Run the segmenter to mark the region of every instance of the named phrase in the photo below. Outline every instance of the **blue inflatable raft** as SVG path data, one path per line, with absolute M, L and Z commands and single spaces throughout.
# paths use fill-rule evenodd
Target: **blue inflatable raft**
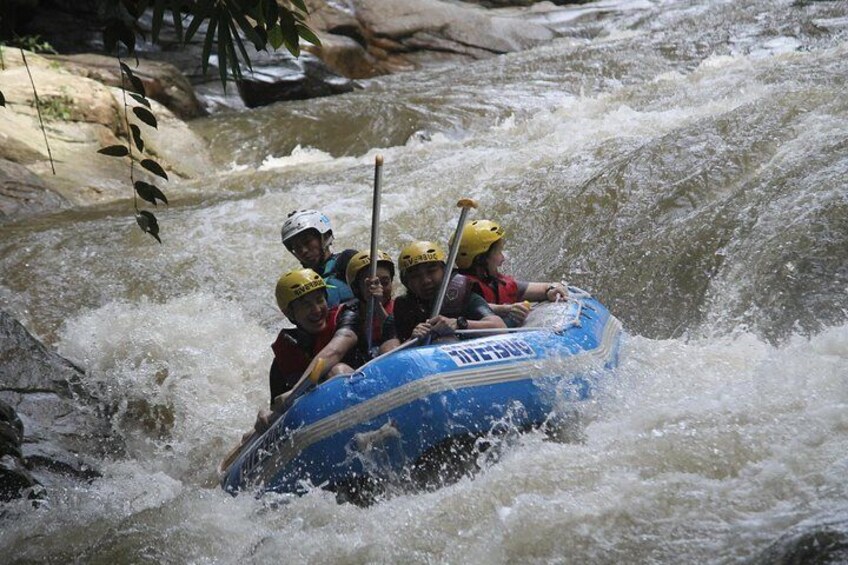
M 260 493 L 267 491 L 301 493 L 314 486 L 333 489 L 359 477 L 396 477 L 430 451 L 455 437 L 477 437 L 489 433 L 506 418 L 519 429 L 542 425 L 557 408 L 585 400 L 617 363 L 621 326 L 605 307 L 584 292 L 574 289 L 566 302 L 541 304 L 534 308 L 523 328 L 445 344 L 407 348 L 373 360 L 352 375 L 329 380 L 303 396 L 261 436 L 253 440 L 228 468 L 220 470 L 222 488 L 234 494 L 242 490 Z

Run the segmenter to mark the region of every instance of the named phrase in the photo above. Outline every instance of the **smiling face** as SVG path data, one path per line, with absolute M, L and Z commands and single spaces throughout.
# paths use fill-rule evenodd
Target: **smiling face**
M 297 326 L 308 333 L 313 335 L 320 332 L 325 328 L 327 323 L 328 307 L 326 297 L 326 292 L 322 290 L 309 293 L 293 301 L 289 306 L 287 314 L 288 318 Z
M 408 269 L 404 277 L 404 283 L 408 290 L 420 299 L 427 301 L 434 299 L 441 284 L 445 271 L 444 263 L 439 262 L 429 262 L 416 265 Z
M 391 271 L 386 267 L 382 265 L 378 265 L 376 272 L 378 278 L 379 278 L 382 289 L 382 297 L 381 301 L 384 306 L 391 300 L 392 294 L 392 280 Z M 365 280 L 369 273 L 367 268 L 363 268 L 357 276 L 356 284 L 358 285 L 359 297 L 369 297 L 370 294 Z
M 503 264 L 505 260 L 504 247 L 504 240 L 500 239 L 493 244 L 488 252 L 486 262 L 486 268 L 489 275 L 494 276 L 498 275 L 499 269 Z
M 294 236 L 289 242 L 292 254 L 296 257 L 303 267 L 315 269 L 320 266 L 325 254 L 325 249 L 322 236 L 315 229 L 309 229 Z

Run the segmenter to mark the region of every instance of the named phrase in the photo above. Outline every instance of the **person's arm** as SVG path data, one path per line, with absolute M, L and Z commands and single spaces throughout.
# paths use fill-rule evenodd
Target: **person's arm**
M 467 323 L 467 329 L 499 329 L 506 328 L 506 325 L 502 318 L 495 313 L 480 295 L 475 293 L 471 293 L 468 303 L 463 313 Z M 450 318 L 440 315 L 428 321 L 431 330 L 443 335 L 447 335 L 457 330 L 457 318 Z
M 369 296 L 366 300 L 366 305 L 368 300 L 371 296 L 375 305 L 374 313 L 375 319 L 382 323 L 389 315 L 382 303 L 383 295 L 383 289 L 378 277 L 366 277 L 365 280 L 368 286 Z
M 529 282 L 522 298 L 525 300 L 536 302 L 548 301 L 555 302 L 559 299 L 566 299 L 568 296 L 568 291 L 565 285 L 560 283 Z
M 347 328 L 341 328 L 336 331 L 333 337 L 327 345 L 319 351 L 317 355 L 312 359 L 304 373 L 290 390 L 278 396 L 274 400 L 274 408 L 279 407 L 293 390 L 299 388 L 302 382 L 309 378 L 319 359 L 324 359 L 324 369 L 319 377 L 319 382 L 322 376 L 331 371 L 334 366 L 341 362 L 346 353 L 356 345 L 357 339 L 356 333 Z
M 396 348 L 400 346 L 400 340 L 397 338 L 393 338 L 385 341 L 380 345 L 379 350 L 379 354 L 383 354 Z

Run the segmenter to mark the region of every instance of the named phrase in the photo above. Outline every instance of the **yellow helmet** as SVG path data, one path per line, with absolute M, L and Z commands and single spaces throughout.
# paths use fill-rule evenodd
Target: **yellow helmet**
M 367 267 L 371 264 L 370 251 L 360 251 L 351 258 L 345 272 L 347 284 L 355 291 L 354 283 L 358 274 L 363 268 Z M 384 265 L 389 269 L 391 277 L 394 277 L 395 271 L 394 263 L 389 255 L 382 251 L 377 250 L 378 261 L 378 265 Z
M 318 290 L 322 290 L 326 291 L 326 283 L 320 275 L 311 269 L 297 269 L 289 272 L 280 277 L 277 283 L 275 291 L 276 299 L 280 310 L 285 313 L 290 304 L 295 300 L 311 292 Z
M 402 281 L 407 270 L 419 264 L 433 262 L 440 262 L 444 263 L 446 260 L 446 255 L 442 249 L 438 244 L 428 241 L 418 241 L 407 245 L 401 251 L 398 264 Z
M 486 253 L 494 243 L 498 241 L 504 237 L 504 229 L 496 222 L 489 220 L 474 220 L 466 225 L 461 236 L 460 244 L 456 260 L 457 267 L 460 269 L 467 269 L 471 267 L 475 258 L 481 254 Z

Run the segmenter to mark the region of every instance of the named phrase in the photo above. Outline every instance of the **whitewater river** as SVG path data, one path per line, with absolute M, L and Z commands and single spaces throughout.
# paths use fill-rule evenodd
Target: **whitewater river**
M 87 387 L 114 413 L 111 426 L 127 450 L 100 463 L 103 476 L 88 485 L 56 489 L 41 509 L 22 501 L 6 505 L 0 536 L 0 561 L 230 563 L 735 563 L 754 557 L 793 525 L 848 515 L 848 2 L 643 0 L 558 18 L 564 37 L 535 50 L 445 69 L 381 78 L 348 95 L 286 104 L 196 121 L 193 128 L 209 140 L 220 168 L 208 177 L 166 187 L 173 206 L 158 211 L 163 245 L 136 229 L 129 203 L 0 228 L 0 304 L 49 345 L 87 369 Z M 522 279 L 565 280 L 591 291 L 621 319 L 627 332 L 619 368 L 583 413 L 582 442 L 558 443 L 534 433 L 522 436 L 477 475 L 433 492 L 397 494 L 367 508 L 337 503 L 333 494 L 317 489 L 300 498 L 229 496 L 216 487 L 215 466 L 266 401 L 270 345 L 283 322 L 272 293 L 277 276 L 296 265 L 278 240 L 282 221 L 293 208 L 321 208 L 333 219 L 338 248 L 368 246 L 374 156 L 385 155 L 382 246 L 394 256 L 413 237 L 446 240 L 456 221 L 459 197 L 479 200 L 478 218 L 498 218 L 508 230 L 508 270 Z

